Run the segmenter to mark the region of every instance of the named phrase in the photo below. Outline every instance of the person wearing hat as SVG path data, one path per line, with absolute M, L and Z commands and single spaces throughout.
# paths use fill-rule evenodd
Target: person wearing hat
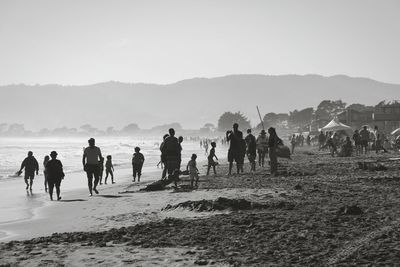
M 99 161 L 103 158 L 99 147 L 95 146 L 95 139 L 93 138 L 88 139 L 89 147 L 85 148 L 84 151 L 82 160 L 84 171 L 87 173 L 88 185 L 89 190 L 90 194 L 89 196 L 93 196 L 92 192 L 93 190 L 96 194 L 100 194 L 99 193 L 97 189 L 98 182 L 99 184 L 100 170 Z M 93 180 L 93 176 L 94 178 L 94 183 Z
M 64 177 L 63 166 L 60 160 L 56 159 L 58 155 L 56 151 L 52 151 L 50 154 L 51 160 L 48 161 L 46 165 L 47 174 L 48 176 L 47 180 L 48 184 L 48 190 L 50 197 L 51 200 L 53 200 L 53 191 L 54 187 L 56 188 L 57 200 L 61 200 L 60 191 L 60 187 L 61 181 Z
M 256 145 L 257 149 L 259 166 L 265 167 L 264 166 L 265 160 L 265 156 L 268 151 L 268 138 L 266 134 L 266 132 L 263 128 L 260 133 L 256 140 Z

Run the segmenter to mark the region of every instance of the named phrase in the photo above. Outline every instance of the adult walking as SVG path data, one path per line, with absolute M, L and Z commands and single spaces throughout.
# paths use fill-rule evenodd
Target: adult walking
M 227 131 L 226 134 L 226 138 L 230 145 L 228 152 L 229 171 L 227 175 L 231 175 L 234 160 L 236 163 L 237 170 L 237 174 L 239 174 L 241 169 L 242 155 L 241 145 L 243 140 L 243 133 L 238 129 L 239 125 L 235 122 L 233 125 L 233 131 Z
M 264 167 L 265 161 L 265 156 L 268 151 L 268 139 L 265 130 L 261 130 L 260 134 L 259 135 L 256 140 L 257 149 L 259 166 L 260 166 Z
M 21 175 L 23 168 L 25 172 L 24 175 L 24 179 L 26 186 L 26 190 L 30 189 L 31 191 L 32 189 L 33 182 L 35 175 L 35 171 L 37 176 L 39 171 L 39 166 L 38 162 L 33 155 L 33 151 L 28 151 L 28 156 L 24 159 L 18 172 L 18 175 Z M 28 182 L 29 179 L 29 184 Z
M 47 162 L 46 166 L 48 178 L 48 187 L 49 191 L 50 199 L 53 200 L 53 191 L 54 187 L 56 188 L 57 200 L 61 200 L 60 192 L 60 188 L 61 182 L 65 175 L 63 171 L 63 166 L 60 160 L 56 159 L 58 155 L 56 151 L 52 151 L 50 155 L 51 159 Z
M 97 186 L 99 182 L 99 177 L 100 169 L 99 162 L 102 157 L 101 151 L 99 147 L 95 146 L 95 139 L 93 138 L 88 139 L 89 147 L 85 148 L 84 151 L 82 161 L 83 167 L 85 172 L 87 173 L 88 185 L 89 190 L 90 194 L 89 197 L 93 195 L 92 191 L 93 191 L 97 194 L 99 194 L 98 189 L 97 191 Z M 93 177 L 94 179 L 94 184 L 93 181 Z
M 276 176 L 277 174 L 278 167 L 277 154 L 276 150 L 278 146 L 278 145 L 282 143 L 282 141 L 277 135 L 275 128 L 271 127 L 268 129 L 269 137 L 268 144 L 269 150 L 269 154 L 271 171 L 271 175 Z

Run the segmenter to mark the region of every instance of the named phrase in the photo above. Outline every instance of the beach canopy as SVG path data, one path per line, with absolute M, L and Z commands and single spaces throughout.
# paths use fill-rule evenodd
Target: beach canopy
M 341 131 L 351 132 L 353 131 L 351 127 L 340 122 L 336 116 L 335 118 L 320 130 L 325 131 Z
M 392 132 L 391 131 L 391 135 L 399 135 L 400 133 L 400 128 L 397 129 Z

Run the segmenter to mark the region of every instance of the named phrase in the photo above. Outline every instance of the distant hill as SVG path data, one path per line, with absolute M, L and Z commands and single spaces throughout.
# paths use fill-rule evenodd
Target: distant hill
M 138 83 L 134 84 L 115 82 L 107 82 L 84 86 L 38 85 L 34 86 L 22 85 L 0 86 L 0 122 L 12 123 L 13 122 L 24 123 L 26 128 L 36 130 L 44 127 L 51 128 L 64 126 L 77 127 L 87 123 L 100 128 L 111 126 L 119 128 L 129 123 L 137 123 L 140 128 L 150 128 L 154 126 L 178 121 L 185 128 L 199 128 L 208 122 L 216 124 L 218 117 L 225 111 L 241 111 L 249 117 L 254 125 L 258 122 L 255 105 L 259 105 L 262 113 L 273 112 L 286 112 L 307 107 L 316 107 L 322 100 L 327 99 L 333 100 L 340 99 L 349 104 L 354 103 L 360 103 L 368 105 L 375 105 L 383 99 L 400 99 L 400 85 L 390 84 L 379 82 L 366 78 L 354 78 L 342 75 L 327 77 L 316 75 L 285 75 L 279 76 L 257 75 L 231 75 L 217 78 L 197 78 L 180 81 L 176 83 L 164 85 Z

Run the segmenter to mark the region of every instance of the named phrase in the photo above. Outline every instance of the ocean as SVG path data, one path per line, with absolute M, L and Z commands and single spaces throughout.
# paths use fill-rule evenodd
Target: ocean
M 82 171 L 82 159 L 83 149 L 88 145 L 87 138 L 0 138 L 0 181 L 19 178 L 14 175 L 19 169 L 22 162 L 27 155 L 28 151 L 32 151 L 39 164 L 40 172 L 42 175 L 44 157 L 54 150 L 58 152 L 58 158 L 63 164 L 65 173 L 78 172 Z M 96 139 L 96 146 L 100 147 L 104 158 L 111 154 L 115 169 L 131 166 L 131 159 L 135 147 L 139 146 L 145 157 L 144 169 L 155 169 L 160 159 L 160 155 L 159 146 L 162 140 L 161 138 L 149 137 L 100 137 Z M 183 165 L 189 160 L 192 153 L 198 154 L 198 161 L 206 160 L 204 149 L 200 147 L 199 143 L 185 140 L 182 144 L 183 149 L 182 154 Z

